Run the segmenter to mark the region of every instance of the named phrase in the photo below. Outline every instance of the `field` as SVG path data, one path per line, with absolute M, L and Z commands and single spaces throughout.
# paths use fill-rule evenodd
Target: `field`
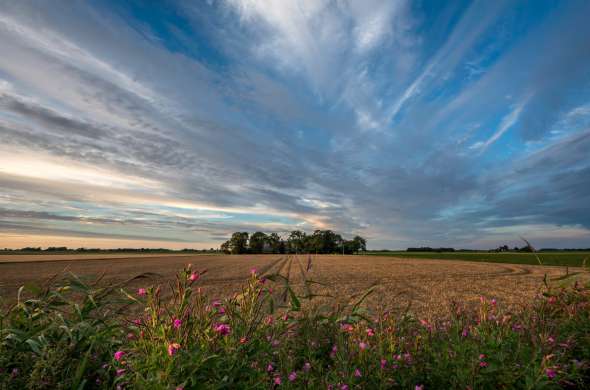
M 374 251 L 367 254 L 378 256 L 385 256 L 420 259 L 435 259 L 458 260 L 499 263 L 520 264 L 539 265 L 539 258 L 543 265 L 566 266 L 582 266 L 586 258 L 587 262 L 590 266 L 590 252 L 542 252 L 538 253 L 508 252 L 419 252 L 394 251 L 388 252 Z
M 215 255 L 126 255 L 103 255 L 5 256 L 0 259 L 0 294 L 5 300 L 0 316 L 0 389 L 187 389 L 256 388 L 320 388 L 335 389 L 390 388 L 403 389 L 588 388 L 590 381 L 590 303 L 589 272 L 583 268 L 373 256 Z M 150 278 L 132 279 L 148 272 Z M 53 285 L 48 289 L 33 287 Z
M 538 293 L 543 286 L 543 278 L 546 273 L 549 280 L 558 280 L 569 274 L 568 281 L 574 279 L 589 280 L 589 274 L 580 268 L 546 267 L 526 264 L 499 264 L 483 262 L 445 261 L 430 259 L 413 259 L 384 256 L 355 256 L 322 255 L 314 256 L 309 278 L 323 284 L 316 287 L 317 293 L 331 295 L 341 302 L 361 293 L 376 285 L 374 293 L 366 299 L 370 308 L 400 311 L 410 307 L 413 312 L 428 316 L 438 316 L 446 313 L 452 301 L 472 303 L 477 302 L 480 296 L 494 298 L 510 309 L 518 309 Z M 290 278 L 295 289 L 301 289 L 302 283 L 300 265 L 306 266 L 308 258 L 304 255 L 297 256 L 281 255 L 193 255 L 121 254 L 111 255 L 70 254 L 66 255 L 0 255 L 0 295 L 7 303 L 12 301 L 21 285 L 42 284 L 51 278 L 71 272 L 91 281 L 103 275 L 103 283 L 119 283 L 145 272 L 154 274 L 149 280 L 134 281 L 128 285 L 130 289 L 168 283 L 173 280 L 177 271 L 190 262 L 196 270 L 209 270 L 201 282 L 209 295 L 215 298 L 229 297 L 240 289 L 251 268 L 257 268 L 260 273 L 279 273 Z M 508 260 L 508 256 L 499 258 Z

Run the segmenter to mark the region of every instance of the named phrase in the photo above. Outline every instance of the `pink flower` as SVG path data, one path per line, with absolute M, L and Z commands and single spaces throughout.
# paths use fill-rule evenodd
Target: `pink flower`
M 254 276 L 257 274 L 257 269 L 253 267 L 253 268 L 250 269 L 250 274 Z
M 222 336 L 224 336 L 229 335 L 231 331 L 231 327 L 230 326 L 226 324 L 221 323 L 216 325 L 215 325 L 214 329 L 216 333 L 217 333 Z
M 340 388 L 342 390 L 349 390 L 349 386 L 346 384 L 342 384 Z
M 120 350 L 119 350 L 114 353 L 114 358 L 116 361 L 120 361 L 125 354 L 125 352 Z
M 374 330 L 371 328 L 367 328 L 366 330 L 367 336 L 371 337 L 375 335 Z
M 168 355 L 171 356 L 175 355 L 180 348 L 181 348 L 180 344 L 176 343 L 170 343 L 168 347 Z
M 551 344 L 555 343 L 555 341 L 554 337 L 550 336 L 549 336 L 547 340 L 548 343 Z
M 200 278 L 200 274 L 198 272 L 194 272 L 190 274 L 188 278 L 191 282 L 195 282 L 196 281 Z
M 266 325 L 272 325 L 274 321 L 274 318 L 270 315 L 266 317 L 265 322 Z
M 359 347 L 361 351 L 366 349 L 368 348 L 368 344 L 364 342 L 360 342 L 359 345 Z
M 352 332 L 354 328 L 353 327 L 351 324 L 341 324 L 341 330 L 345 332 Z
M 141 319 L 135 319 L 134 318 L 133 323 L 137 326 L 141 325 L 142 322 Z
M 272 364 L 269 363 L 267 366 L 266 370 L 268 371 L 266 372 L 272 372 L 274 370 L 274 366 L 273 368 Z
M 466 328 L 464 328 L 462 332 L 462 337 L 467 337 L 469 334 L 469 330 Z
M 281 385 L 282 381 L 280 376 L 276 376 L 275 378 L 274 376 L 274 384 L 277 385 Z
M 381 359 L 380 362 L 380 368 L 382 369 L 386 368 L 387 364 L 387 360 L 385 359 Z
M 549 379 L 553 379 L 557 376 L 557 372 L 554 369 L 548 368 L 545 372 L 547 376 Z
M 217 308 L 221 306 L 221 301 L 219 300 L 215 300 L 212 302 L 212 306 Z
M 120 368 L 116 370 L 116 376 L 121 376 L 125 374 L 126 370 L 121 368 Z
M 486 355 L 484 354 L 480 354 L 479 357 L 480 360 L 485 359 Z
M 553 296 L 552 296 L 548 298 L 548 303 L 551 304 L 555 304 L 557 301 L 557 297 Z
M 242 344 L 246 344 L 248 342 L 248 338 L 246 337 L 241 337 L 239 341 L 241 345 Z
M 481 361 L 479 364 L 480 367 L 483 368 L 487 367 L 488 365 L 488 363 L 484 361 Z
M 492 305 L 495 306 L 496 306 L 497 302 L 496 299 L 492 299 L 491 302 Z
M 415 388 L 415 390 L 424 390 L 424 385 L 416 385 Z
M 362 376 L 361 372 L 357 367 L 354 371 L 354 376 L 356 377 L 360 377 Z
M 147 290 L 144 288 L 139 288 L 137 293 L 138 293 L 139 296 L 145 296 L 147 294 Z
M 309 372 L 311 368 L 311 364 L 308 362 L 306 362 L 303 367 L 303 369 L 305 372 Z
M 176 329 L 179 329 L 180 328 L 182 324 L 182 320 L 178 319 L 174 319 L 173 323 L 173 327 Z
M 289 381 L 293 382 L 297 379 L 297 375 L 296 372 L 291 372 L 288 376 Z
M 183 386 L 179 386 L 175 389 L 178 390 L 184 390 L 184 387 Z

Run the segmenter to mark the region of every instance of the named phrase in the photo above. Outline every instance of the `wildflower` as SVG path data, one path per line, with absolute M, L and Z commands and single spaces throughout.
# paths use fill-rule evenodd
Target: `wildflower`
M 555 338 L 551 336 L 549 336 L 547 340 L 548 343 L 550 344 L 554 344 L 555 342 Z
M 225 336 L 231 333 L 231 328 L 230 326 L 226 324 L 221 323 L 216 325 L 215 325 L 214 329 L 216 333 L 220 334 L 221 336 Z
M 284 321 L 288 321 L 289 317 L 288 314 L 284 314 L 282 317 L 283 322 Z
M 554 379 L 556 377 L 557 373 L 554 369 L 550 368 L 547 368 L 545 372 L 548 378 L 550 379 Z
M 548 299 L 548 303 L 551 304 L 555 304 L 557 301 L 557 297 L 553 296 L 550 296 Z
M 119 376 L 117 377 L 124 375 L 126 371 L 125 369 L 120 368 L 116 370 L 116 376 Z
M 266 370 L 268 371 L 266 372 L 272 372 L 274 369 L 273 365 L 269 363 L 267 366 Z
M 127 339 L 130 340 L 136 339 L 135 338 L 135 334 L 131 332 L 130 331 L 127 335 Z
M 328 390 L 333 390 L 334 388 L 332 384 L 328 384 L 327 389 Z
M 274 376 L 274 384 L 277 385 L 281 385 L 282 381 L 280 376 L 276 376 L 275 378 Z
M 272 340 L 271 345 L 276 348 L 277 347 L 280 345 L 280 341 L 275 339 L 276 340 Z
M 274 318 L 270 315 L 266 317 L 265 322 L 266 325 L 272 325 L 274 321 Z
M 239 341 L 241 345 L 242 344 L 246 344 L 248 341 L 247 337 L 241 337 Z
M 145 296 L 147 294 L 147 290 L 144 288 L 139 288 L 137 293 L 138 293 L 139 296 Z
M 349 386 L 346 384 L 342 384 L 340 388 L 342 390 L 349 390 Z
M 257 272 L 257 269 L 256 268 L 252 268 L 250 269 L 250 273 L 252 276 L 256 276 Z
M 125 354 L 125 352 L 120 350 L 119 350 L 114 353 L 114 358 L 116 361 L 120 361 Z
M 141 323 L 141 319 L 134 319 L 132 322 L 137 326 L 141 325 L 142 321 Z
M 297 375 L 296 372 L 291 372 L 288 376 L 289 381 L 293 382 L 297 379 Z
M 469 334 L 469 330 L 466 328 L 464 328 L 461 334 L 463 338 L 464 337 L 467 337 Z
M 375 335 L 374 331 L 373 329 L 369 327 L 369 328 L 366 329 L 367 336 L 371 337 Z
M 360 342 L 359 345 L 359 347 L 361 351 L 366 349 L 368 348 L 368 344 L 364 342 Z
M 333 358 L 335 358 L 337 350 L 338 350 L 336 345 L 333 345 L 332 349 L 330 353 L 330 357 Z
M 385 359 L 381 359 L 380 362 L 380 367 L 381 369 L 385 369 L 387 365 L 387 360 Z
M 308 362 L 306 362 L 303 367 L 303 369 L 305 372 L 309 372 L 311 368 L 311 364 Z
M 225 308 L 222 306 L 221 306 L 217 308 L 218 312 L 218 314 L 225 314 Z
M 168 354 L 169 356 L 173 356 L 180 348 L 181 347 L 180 344 L 176 343 L 170 343 L 168 347 Z
M 422 385 L 417 385 L 415 386 L 415 390 L 424 390 L 424 385 L 420 384 Z
M 362 376 L 361 372 L 357 367 L 354 371 L 354 376 L 356 377 L 360 377 Z
M 196 281 L 200 278 L 200 274 L 198 272 L 194 272 L 190 274 L 188 278 L 191 282 L 195 282 Z
M 492 299 L 491 302 L 492 306 L 496 306 L 497 302 L 496 299 Z
M 354 328 L 353 327 L 351 324 L 341 324 L 341 330 L 345 332 L 352 332 Z
M 221 306 L 221 301 L 219 300 L 215 300 L 212 302 L 212 306 L 217 308 Z
M 484 354 L 480 354 L 479 357 L 480 360 L 485 359 L 486 355 Z
M 177 385 L 176 390 L 184 390 L 184 387 L 182 386 L 178 386 Z
M 483 368 L 487 367 L 488 365 L 488 363 L 484 361 L 481 361 L 479 364 L 480 367 Z
M 174 319 L 173 322 L 173 326 L 175 329 L 179 329 L 180 328 L 182 324 L 182 320 L 178 319 Z

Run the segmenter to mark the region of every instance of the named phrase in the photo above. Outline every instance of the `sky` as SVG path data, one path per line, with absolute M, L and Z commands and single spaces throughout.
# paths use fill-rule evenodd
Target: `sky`
M 377 1 L 272 0 L 168 1 L 0 1 L 0 247 L 44 246 L 217 248 L 234 231 L 284 232 L 294 230 L 331 229 L 348 237 L 358 234 L 366 238 L 370 249 L 439 246 L 488 249 L 502 244 L 521 245 L 520 235 L 537 247 L 590 247 L 590 1 Z

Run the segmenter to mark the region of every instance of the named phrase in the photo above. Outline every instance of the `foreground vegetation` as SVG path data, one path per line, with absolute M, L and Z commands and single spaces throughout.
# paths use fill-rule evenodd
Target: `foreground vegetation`
M 125 284 L 101 288 L 99 283 L 87 283 L 72 275 L 55 288 L 33 288 L 19 291 L 18 302 L 0 317 L 0 387 L 10 389 L 88 389 L 93 388 L 180 389 L 215 388 L 314 388 L 335 389 L 374 388 L 432 389 L 441 388 L 473 389 L 520 388 L 583 388 L 590 385 L 590 285 L 549 286 L 522 312 L 510 313 L 503 310 L 492 297 L 481 297 L 477 307 L 467 307 L 461 302 L 452 303 L 447 318 L 416 318 L 409 313 L 365 312 L 361 303 L 370 291 L 353 299 L 348 306 L 336 306 L 313 294 L 315 282 L 308 279 L 311 260 L 300 268 L 303 284 L 295 291 L 287 278 L 279 274 L 261 275 L 253 268 L 241 292 L 224 301 L 211 301 L 199 282 L 207 274 L 189 266 L 180 272 L 168 291 L 159 286 L 147 286 L 136 291 L 124 291 Z
M 535 265 L 570 266 L 590 266 L 590 252 L 576 252 L 572 251 L 566 252 L 538 252 L 534 253 L 516 252 L 420 252 L 395 251 L 367 251 L 367 255 L 389 256 L 407 258 L 436 259 L 457 260 L 478 261 L 498 263 L 523 264 Z

